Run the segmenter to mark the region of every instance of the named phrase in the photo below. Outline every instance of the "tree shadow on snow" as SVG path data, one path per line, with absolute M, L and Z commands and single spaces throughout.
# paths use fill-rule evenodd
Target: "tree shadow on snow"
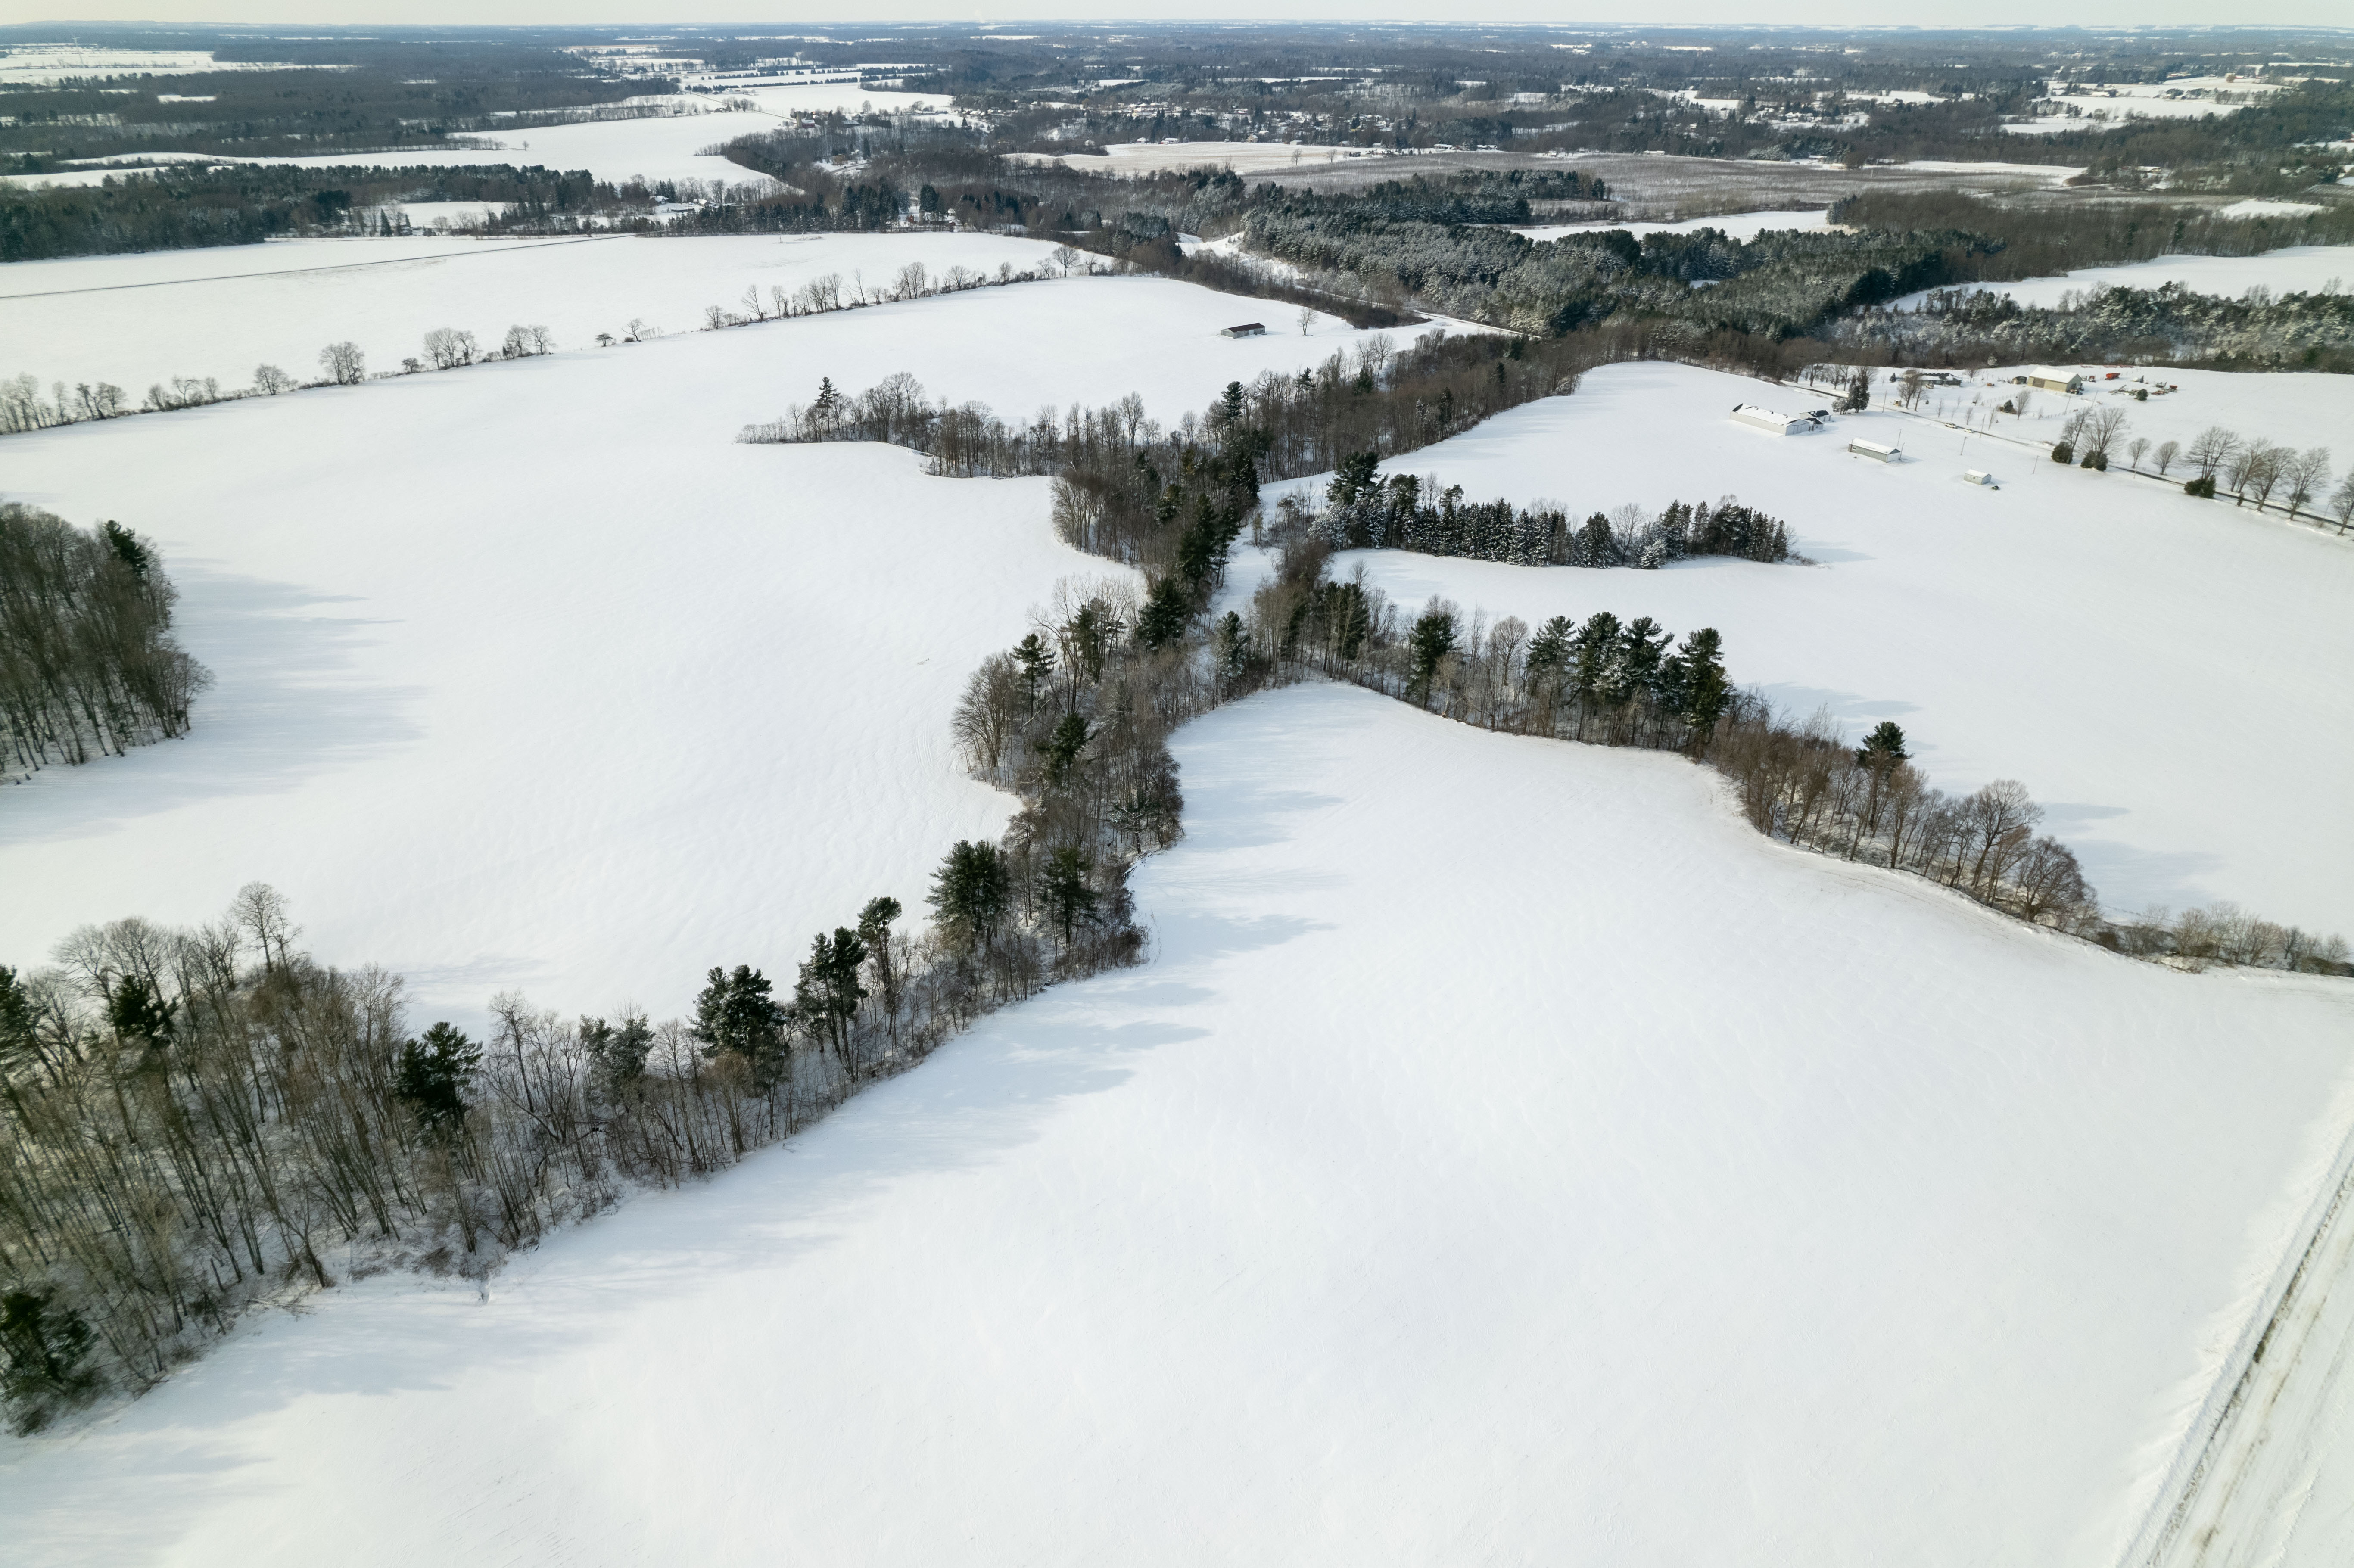
M 183 644 L 212 671 L 216 682 L 196 700 L 189 734 L 76 767 L 50 765 L 0 797 L 0 846 L 99 834 L 122 822 L 218 797 L 279 792 L 307 778 L 345 767 L 415 738 L 421 732 L 404 712 L 422 689 L 368 683 L 349 678 L 375 620 L 320 611 L 354 601 L 301 587 L 183 563 L 174 568 L 183 597 L 179 625 Z

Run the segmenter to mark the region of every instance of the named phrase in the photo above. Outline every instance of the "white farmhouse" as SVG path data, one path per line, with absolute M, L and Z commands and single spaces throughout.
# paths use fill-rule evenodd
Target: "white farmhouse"
M 1776 435 L 1786 435 L 1808 426 L 1809 422 L 1804 416 L 1787 416 L 1764 407 L 1744 403 L 1734 406 L 1731 415 L 1733 421 Z
M 2038 367 L 2028 371 L 2021 378 L 2030 388 L 2073 395 L 2082 388 L 2084 377 L 2069 371 L 2048 367 Z

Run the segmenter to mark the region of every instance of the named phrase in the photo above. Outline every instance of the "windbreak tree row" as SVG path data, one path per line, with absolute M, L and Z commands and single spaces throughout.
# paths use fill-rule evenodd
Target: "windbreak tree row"
M 904 1071 L 981 1015 L 1054 983 L 1136 960 L 1143 943 L 1126 887 L 1128 866 L 1177 837 L 1182 800 L 1166 734 L 1215 698 L 1196 649 L 1140 644 L 1134 589 L 1124 580 L 1062 588 L 1053 615 L 976 673 L 954 723 L 974 771 L 1019 794 L 1023 804 L 1002 840 L 954 843 L 931 880 L 929 927 L 909 932 L 898 900 L 879 895 L 812 940 L 789 979 L 744 961 L 710 969 L 689 1019 L 565 1017 L 503 994 L 482 1041 L 444 1021 L 408 1034 L 400 980 L 382 970 L 326 969 L 300 952 L 285 901 L 267 885 L 249 885 L 218 923 L 183 931 L 133 918 L 75 932 L 39 972 L 0 974 L 0 1393 L 19 1430 L 36 1429 L 110 1386 L 137 1392 L 159 1381 L 258 1301 L 397 1266 L 479 1277 L 555 1226 L 603 1210 L 631 1187 L 675 1185 L 718 1170 L 809 1123 L 875 1080 Z
M 87 532 L 37 508 L 0 503 L 0 747 L 8 766 L 27 772 L 51 762 L 75 764 L 186 732 L 191 704 L 211 679 L 170 634 L 175 593 L 152 545 L 113 522 Z
M 1649 570 L 1689 556 L 1721 556 L 1770 563 L 1791 559 L 1785 524 L 1728 497 L 1718 503 L 1672 502 L 1656 516 L 1631 503 L 1576 523 L 1564 508 L 1543 503 L 1522 509 L 1507 501 L 1466 503 L 1460 485 L 1442 486 L 1437 477 L 1377 473 L 1377 455 L 1369 451 L 1345 459 L 1327 486 L 1326 508 L 1310 514 L 1291 496 L 1278 503 L 1283 526 L 1297 521 L 1334 549 L 1396 547 L 1436 556 L 1474 558 L 1523 566 L 1636 567 Z

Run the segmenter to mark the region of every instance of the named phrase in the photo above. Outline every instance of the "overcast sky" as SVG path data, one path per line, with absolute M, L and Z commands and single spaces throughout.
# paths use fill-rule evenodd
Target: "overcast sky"
M 1582 7 L 1532 0 L 1481 0 L 1474 8 L 1418 0 L 1295 0 L 1255 13 L 1238 11 L 1231 0 L 1188 7 L 1159 0 L 1107 4 L 1102 0 L 1025 0 L 1016 14 L 935 0 L 892 0 L 870 9 L 831 2 L 814 5 L 759 5 L 748 15 L 719 14 L 705 19 L 712 25 L 836 24 L 843 30 L 886 20 L 938 20 L 1008 27 L 1023 18 L 1212 21 L 1225 19 L 1494 21 L 1569 23 L 1619 20 L 1651 26 L 1693 24 L 1896 25 L 1961 28 L 2017 25 L 2199 26 L 2217 24 L 2342 26 L 2348 19 L 2348 0 L 2265 0 L 2244 15 L 2205 0 L 2080 0 L 2064 7 L 2035 0 L 1982 0 L 1896 7 L 1872 0 L 1663 0 L 1657 5 L 1624 5 L 1617 17 L 1588 16 Z M 219 0 L 134 0 L 136 18 L 169 23 L 205 22 L 343 26 L 472 24 L 644 25 L 650 31 L 689 22 L 643 0 L 370 0 L 323 5 L 314 0 L 244 0 L 231 11 Z M 130 21 L 121 0 L 20 0 L 20 8 L 59 20 Z

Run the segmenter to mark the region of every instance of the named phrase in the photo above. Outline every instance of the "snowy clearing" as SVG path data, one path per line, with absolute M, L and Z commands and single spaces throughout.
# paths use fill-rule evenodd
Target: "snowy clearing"
M 1984 176 L 2001 175 L 2027 175 L 2035 177 L 2053 185 L 2062 185 L 2085 171 L 2084 166 L 2069 166 L 2041 164 L 2024 164 L 1988 161 L 1910 160 L 1895 166 L 1916 171 Z
M 1734 820 L 1706 774 L 1674 758 L 1489 735 L 1345 687 L 1305 687 L 1253 699 L 1181 731 L 1189 838 L 1139 875 L 1158 961 L 1012 1009 L 803 1136 L 696 1190 L 642 1198 L 512 1265 L 483 1292 L 401 1275 L 350 1286 L 253 1324 L 163 1388 L 76 1439 L 34 1440 L 0 1458 L 0 1502 L 28 1561 L 249 1565 L 313 1561 L 333 1521 L 368 1517 L 336 1550 L 348 1562 L 1067 1563 L 1564 1562 L 1954 1565 L 2113 1563 L 2335 1154 L 2349 1111 L 2343 986 L 2267 974 L 2179 975 L 2014 925 L 1921 885 L 1784 850 Z
M 1104 154 L 1022 154 L 1026 161 L 1060 164 L 1070 168 L 1116 175 L 1149 174 L 1207 166 L 1230 169 L 1241 175 L 1280 173 L 1295 169 L 1309 173 L 1330 164 L 1390 157 L 1386 150 L 1324 145 L 1215 141 L 1208 142 L 1117 143 L 1108 146 Z
M 2354 246 L 2297 246 L 2249 256 L 2173 255 L 2139 262 L 2079 270 L 2062 276 L 1963 285 L 1967 291 L 2006 293 L 2027 306 L 2057 307 L 2064 294 L 2117 287 L 2152 290 L 2171 282 L 2196 292 L 2236 298 L 2255 286 L 2269 289 L 2276 295 L 2295 292 L 2343 291 L 2354 285 Z M 1892 302 L 1892 309 L 1916 309 L 1927 293 L 1914 293 Z
M 790 963 L 815 931 L 885 891 L 920 909 L 929 871 L 952 840 L 998 832 L 1010 800 L 966 779 L 949 757 L 949 715 L 978 660 L 1013 642 L 1058 577 L 1116 571 L 1055 541 L 1045 481 L 955 482 L 921 477 L 914 454 L 885 448 L 737 446 L 737 429 L 811 397 L 822 375 L 852 391 L 906 369 L 938 397 L 983 399 L 1017 417 L 1047 403 L 1111 403 L 1134 391 L 1161 418 L 1204 408 L 1228 379 L 1304 366 L 1354 341 L 1346 327 L 1226 341 L 1233 299 L 1162 279 L 1045 282 L 6 438 L 5 495 L 86 524 L 111 517 L 157 539 L 181 588 L 180 638 L 219 678 L 187 738 L 0 789 L 0 885 L 47 890 L 0 911 L 0 954 L 35 963 L 72 927 L 134 913 L 181 924 L 207 916 L 243 882 L 268 880 L 293 899 L 319 952 L 398 967 L 439 1016 L 472 1017 L 494 990 L 518 984 L 564 1008 L 608 1009 L 628 997 L 677 1013 L 713 962 Z M 652 255 L 690 253 L 703 242 L 631 243 Z
M 0 48 L 0 86 L 45 86 L 73 79 L 106 79 L 137 75 L 157 76 L 253 71 L 345 69 L 338 66 L 305 66 L 284 62 L 219 61 L 208 51 L 126 49 L 73 44 L 41 44 Z
M 738 312 L 746 287 L 794 289 L 828 272 L 882 290 L 910 261 L 938 276 L 952 265 L 986 272 L 1036 268 L 1054 248 L 1043 242 L 977 235 L 913 234 L 504 240 L 438 238 L 294 239 L 262 246 L 22 262 L 0 273 L 0 374 L 33 373 L 41 382 L 109 379 L 138 395 L 159 377 L 217 376 L 226 388 L 249 385 L 256 363 L 272 363 L 303 379 L 317 376 L 319 349 L 331 341 L 356 341 L 379 372 L 419 353 L 422 334 L 444 325 L 473 332 L 485 349 L 495 348 L 509 324 L 546 324 L 560 348 L 587 348 L 600 332 L 621 337 L 636 317 L 668 334 L 699 327 L 710 304 Z
M 1675 222 L 1619 222 L 1597 221 L 1517 228 L 1511 231 L 1537 241 L 1555 240 L 1573 234 L 1623 228 L 1638 238 L 1651 234 L 1688 234 L 1702 228 L 1719 228 L 1734 240 L 1745 241 L 1769 230 L 1820 231 L 1834 227 L 1826 222 L 1826 208 L 1753 212 L 1702 217 Z
M 536 164 L 561 171 L 586 170 L 598 179 L 620 184 L 639 176 L 649 182 L 694 180 L 731 185 L 771 185 L 769 177 L 701 149 L 776 128 L 773 115 L 711 104 L 707 112 L 527 128 L 489 136 L 468 136 L 461 144 L 312 156 L 222 160 L 298 166 L 460 167 Z
M 2340 932 L 2354 928 L 2354 822 L 2340 807 L 2341 781 L 2354 772 L 2354 697 L 2341 673 L 2354 665 L 2354 549 L 2345 541 L 2129 474 L 2061 469 L 2033 449 L 1961 431 L 1889 412 L 1843 418 L 1823 432 L 1777 439 L 1732 424 L 1725 410 L 1747 401 L 1797 413 L 1829 400 L 1822 394 L 1670 364 L 1628 364 L 1591 372 L 1575 396 L 1532 404 L 1384 468 L 1435 474 L 1475 500 L 1555 498 L 1579 516 L 1632 501 L 1649 508 L 1733 494 L 1788 521 L 1793 548 L 1824 564 L 1808 568 L 1702 557 L 1656 572 L 1534 568 L 1386 551 L 1343 556 L 1409 608 L 1437 593 L 1495 616 L 1650 615 L 1679 631 L 1711 624 L 1723 633 L 1732 672 L 1801 714 L 1824 705 L 1851 731 L 1888 718 L 1902 724 L 1935 783 L 1950 790 L 2015 777 L 2047 806 L 2047 827 L 2075 848 L 2109 908 L 2234 900 L 2272 919 Z M 1912 460 L 1891 467 L 1845 455 L 1854 436 L 1903 444 Z M 2233 376 L 2233 385 L 2322 384 L 2336 378 Z M 1962 483 L 1965 467 L 1992 470 L 1999 491 Z
M 2217 217 L 2249 219 L 2276 217 L 2302 217 L 2327 210 L 2318 204 L 2256 198 L 2248 198 L 2217 208 Z
M 716 79 L 714 83 L 728 98 L 752 100 L 764 113 L 783 117 L 797 114 L 869 111 L 891 114 L 945 112 L 948 101 L 938 95 L 866 90 L 855 82 L 741 84 Z

